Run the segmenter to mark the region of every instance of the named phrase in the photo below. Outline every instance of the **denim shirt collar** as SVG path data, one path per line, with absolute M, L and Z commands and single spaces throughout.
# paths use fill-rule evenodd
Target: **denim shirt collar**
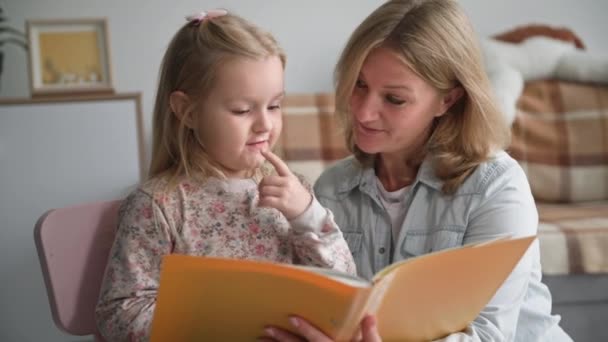
M 339 193 L 348 193 L 357 187 L 363 192 L 375 198 L 377 194 L 375 169 L 372 167 L 362 167 L 354 157 L 351 157 L 351 163 L 347 164 L 346 168 L 351 168 L 344 175 L 349 175 L 340 180 L 339 179 L 338 190 Z M 419 183 L 424 184 L 440 192 L 443 185 L 443 181 L 436 177 L 432 163 L 432 157 L 427 155 L 419 169 L 415 180 L 412 186 L 415 187 Z

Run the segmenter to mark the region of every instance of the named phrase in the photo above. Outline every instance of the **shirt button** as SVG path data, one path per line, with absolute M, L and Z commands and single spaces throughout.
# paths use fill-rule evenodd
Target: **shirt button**
M 379 252 L 380 254 L 384 254 L 385 253 L 385 249 L 386 248 L 383 247 L 379 248 Z

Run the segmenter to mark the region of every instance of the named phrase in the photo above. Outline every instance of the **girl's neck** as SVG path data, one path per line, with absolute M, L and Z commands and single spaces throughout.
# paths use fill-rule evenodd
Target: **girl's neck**
M 232 179 L 246 179 L 255 178 L 256 174 L 256 170 L 231 170 L 223 169 L 222 171 L 227 179 L 231 180 Z

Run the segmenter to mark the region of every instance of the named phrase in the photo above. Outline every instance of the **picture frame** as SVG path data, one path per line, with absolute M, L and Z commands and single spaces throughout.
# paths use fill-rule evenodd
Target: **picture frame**
M 32 96 L 47 95 L 71 95 L 97 93 L 114 93 L 111 68 L 107 22 L 106 18 L 92 18 L 84 19 L 27 20 L 26 24 L 29 49 L 29 59 L 30 88 Z

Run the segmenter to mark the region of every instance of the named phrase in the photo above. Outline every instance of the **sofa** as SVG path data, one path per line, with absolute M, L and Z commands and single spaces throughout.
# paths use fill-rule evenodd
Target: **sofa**
M 528 81 L 517 104 L 518 109 L 512 128 L 513 139 L 508 152 L 519 161 L 528 176 L 539 213 L 539 238 L 544 281 L 551 291 L 553 298 L 553 312 L 562 316 L 561 326 L 577 341 L 608 341 L 608 86 L 571 83 L 553 80 Z M 277 149 L 293 170 L 302 174 L 312 183 L 328 165 L 348 155 L 337 121 L 333 114 L 334 102 L 332 93 L 290 94 L 285 98 L 283 131 Z

